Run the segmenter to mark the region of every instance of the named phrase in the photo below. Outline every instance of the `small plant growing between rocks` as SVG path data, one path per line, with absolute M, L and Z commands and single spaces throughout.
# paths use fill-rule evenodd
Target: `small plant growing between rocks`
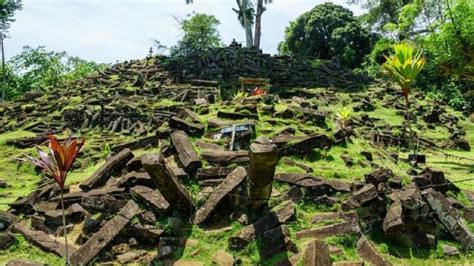
M 394 53 L 388 57 L 386 57 L 386 61 L 383 65 L 386 74 L 401 87 L 406 106 L 406 116 L 411 142 L 413 142 L 413 132 L 411 127 L 410 108 L 409 98 L 408 98 L 411 86 L 425 64 L 425 60 L 421 50 L 416 47 L 412 44 L 405 42 L 394 44 Z
M 61 145 L 58 141 L 56 137 L 51 134 L 49 136 L 49 154 L 36 147 L 39 159 L 27 156 L 26 160 L 43 169 L 46 175 L 53 178 L 60 187 L 62 216 L 65 241 L 65 257 L 66 265 L 69 265 L 68 247 L 67 240 L 67 230 L 63 195 L 65 182 L 67 175 L 71 168 L 79 152 L 84 145 L 85 140 L 79 141 L 70 137 Z
M 335 114 L 336 124 L 336 129 L 338 130 L 342 130 L 348 127 L 349 123 L 353 113 L 353 110 L 347 107 L 344 107 L 336 112 Z

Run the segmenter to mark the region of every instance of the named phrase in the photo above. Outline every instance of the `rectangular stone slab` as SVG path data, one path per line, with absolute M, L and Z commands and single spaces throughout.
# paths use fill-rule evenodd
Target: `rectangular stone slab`
M 325 241 L 321 240 L 312 240 L 308 245 L 304 253 L 303 260 L 303 265 L 312 266 L 331 266 L 331 260 L 330 256 L 329 247 L 327 243 Z
M 172 143 L 176 150 L 178 154 L 179 160 L 182 165 L 187 173 L 191 174 L 195 173 L 197 169 L 202 167 L 202 163 L 194 149 L 190 140 L 187 134 L 184 131 L 178 130 L 171 133 L 170 137 Z
M 362 235 L 360 239 L 358 240 L 357 245 L 357 253 L 364 261 L 368 262 L 372 265 L 383 266 L 388 266 L 393 265 L 388 261 L 377 251 L 373 245 L 366 237 Z
M 203 150 L 201 154 L 201 157 L 205 160 L 211 163 L 226 165 L 233 163 L 244 163 L 249 162 L 249 153 L 246 151 L 230 151 L 210 150 Z
M 194 220 L 194 224 L 200 224 L 206 221 L 226 196 L 244 181 L 247 176 L 247 171 L 242 167 L 238 167 L 227 176 L 224 181 L 217 186 L 213 191 L 203 206 L 196 212 Z
M 474 235 L 467 226 L 454 211 L 446 197 L 442 193 L 430 188 L 422 191 L 422 195 L 427 202 L 431 208 L 436 214 L 438 218 L 441 222 L 457 241 L 458 241 L 468 250 L 474 250 Z
M 297 238 L 311 237 L 319 239 L 323 239 L 327 237 L 332 236 L 352 233 L 357 231 L 356 225 L 352 222 L 341 222 L 343 223 L 339 223 L 321 227 L 313 229 L 303 230 L 296 233 Z
M 137 185 L 139 186 L 132 187 L 130 190 L 131 195 L 144 202 L 154 210 L 158 212 L 166 212 L 169 208 L 170 205 L 158 190 L 156 190 L 143 186 Z
M 37 246 L 41 249 L 47 252 L 51 252 L 63 257 L 66 255 L 65 251 L 67 246 L 63 243 L 56 240 L 51 236 L 42 231 L 32 230 L 28 228 L 27 221 L 22 221 L 13 225 L 13 231 L 21 234 L 31 243 Z M 70 245 L 68 245 L 69 254 L 75 252 L 76 248 Z
M 331 142 L 329 138 L 323 134 L 318 135 L 312 135 L 303 137 L 290 135 L 283 135 L 277 136 L 272 139 L 276 144 L 279 148 L 279 156 L 300 155 L 307 155 L 314 149 L 318 148 L 323 149 L 331 146 Z
M 156 185 L 156 186 L 163 196 L 173 209 L 177 209 L 189 213 L 195 208 L 191 197 L 186 189 L 179 181 L 172 170 L 168 166 L 162 154 L 147 154 L 142 157 L 142 164 Z
M 295 205 L 291 200 L 285 204 L 285 206 L 264 216 L 252 224 L 248 225 L 238 232 L 233 236 L 229 238 L 229 248 L 234 249 L 241 249 L 245 247 L 253 240 L 254 240 L 257 234 L 262 233 L 279 225 L 287 222 L 295 213 Z
M 205 130 L 203 125 L 195 123 L 192 123 L 180 118 L 174 116 L 170 118 L 168 122 L 171 129 L 183 130 L 184 131 L 188 134 L 194 136 L 199 136 L 203 135 Z
M 140 210 L 138 205 L 134 201 L 130 200 L 120 211 L 116 216 L 109 221 L 96 233 L 83 244 L 77 251 L 72 254 L 70 258 L 70 262 L 74 265 L 78 265 L 80 264 L 85 265 L 92 261 L 120 232 L 129 222 Z
M 127 162 L 133 158 L 134 156 L 130 149 L 127 148 L 122 150 L 117 154 L 112 157 L 103 165 L 97 170 L 93 173 L 91 177 L 84 181 L 80 184 L 80 188 L 85 191 L 87 191 L 98 187 L 103 186 L 113 173 L 119 171 L 126 166 Z

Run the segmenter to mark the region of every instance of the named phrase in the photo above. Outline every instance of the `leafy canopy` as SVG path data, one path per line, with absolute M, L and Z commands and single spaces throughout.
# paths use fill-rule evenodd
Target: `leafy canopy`
M 217 27 L 220 23 L 218 19 L 214 16 L 205 14 L 197 13 L 188 18 L 180 21 L 180 26 L 183 33 L 183 36 L 176 46 L 171 48 L 171 55 L 188 55 L 196 51 L 201 51 L 220 46 L 221 42 L 220 36 Z
M 6 69 L 5 69 L 7 89 L 6 93 L 7 99 L 13 99 L 23 94 L 27 91 L 57 85 L 63 82 L 79 79 L 105 68 L 105 64 L 100 64 L 75 57 L 70 56 L 65 52 L 47 51 L 45 47 L 41 46 L 36 48 L 25 46 L 21 52 L 9 60 L 6 64 Z
M 15 11 L 20 10 L 22 7 L 21 0 L 0 0 L 0 31 L 4 32 L 7 31 L 11 23 L 15 21 L 13 17 L 15 13 Z
M 341 6 L 330 3 L 326 3 L 315 6 L 312 10 L 303 14 L 294 21 L 286 28 L 284 41 L 279 46 L 279 52 L 283 54 L 324 59 L 330 59 L 337 56 L 344 64 L 351 67 L 355 67 L 361 64 L 365 55 L 369 53 L 372 45 L 371 35 L 364 29 L 360 23 L 350 10 Z

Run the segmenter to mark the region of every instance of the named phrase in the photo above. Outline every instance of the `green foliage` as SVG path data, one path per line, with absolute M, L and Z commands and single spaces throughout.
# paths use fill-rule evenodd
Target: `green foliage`
M 404 91 L 404 95 L 411 86 L 415 79 L 422 69 L 425 63 L 421 50 L 417 49 L 414 45 L 406 42 L 402 42 L 393 46 L 394 52 L 390 57 L 386 57 L 386 61 L 383 65 L 387 75 L 400 85 Z
M 336 122 L 336 128 L 338 129 L 342 129 L 346 128 L 353 114 L 353 110 L 352 109 L 347 107 L 344 107 L 335 112 Z
M 183 36 L 176 46 L 171 47 L 171 55 L 180 55 L 185 56 L 193 53 L 196 51 L 201 51 L 220 46 L 221 42 L 220 35 L 217 28 L 220 22 L 215 16 L 197 13 L 187 19 L 180 21 L 180 27 L 183 33 Z
M 232 97 L 232 101 L 238 101 L 242 99 L 246 98 L 250 95 L 246 92 L 243 91 L 239 91 L 235 93 Z
M 104 68 L 105 64 L 100 64 L 75 57 L 68 56 L 66 52 L 60 52 L 48 51 L 42 46 L 35 48 L 25 46 L 22 52 L 13 57 L 7 62 L 6 69 L 6 85 L 7 83 L 6 99 L 14 99 L 24 94 L 24 92 L 32 90 L 38 90 L 45 87 L 52 86 L 56 86 L 61 83 L 82 78 L 92 73 L 94 73 Z
M 14 22 L 13 16 L 14 16 L 16 10 L 21 10 L 22 6 L 21 0 L 0 0 L 0 32 L 5 33 L 8 29 L 11 23 Z
M 350 10 L 341 6 L 330 3 L 324 3 L 303 14 L 294 21 L 286 28 L 284 41 L 279 44 L 279 52 L 284 54 L 325 59 L 329 59 L 336 57 L 345 65 L 351 67 L 355 67 L 360 65 L 365 55 L 370 52 L 372 40 L 371 35 L 361 25 Z

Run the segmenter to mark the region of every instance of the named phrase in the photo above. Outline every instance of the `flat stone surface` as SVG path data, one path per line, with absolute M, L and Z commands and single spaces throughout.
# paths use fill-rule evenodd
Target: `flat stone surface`
M 21 260 L 13 259 L 15 260 L 11 260 L 6 263 L 6 266 L 43 266 L 47 264 L 45 264 L 36 262 L 25 260 Z
M 234 266 L 234 261 L 235 263 L 234 257 L 229 253 L 223 250 L 219 250 L 213 255 L 212 259 L 213 263 L 217 264 L 219 266 Z
M 106 163 L 93 173 L 92 176 L 87 179 L 80 184 L 80 188 L 85 191 L 87 191 L 104 185 L 113 173 L 119 171 L 126 166 L 127 162 L 133 158 L 134 156 L 130 149 L 127 148 L 122 150 L 117 154 L 108 159 Z
M 135 197 L 140 200 L 144 202 L 154 210 L 158 212 L 165 212 L 169 209 L 170 205 L 158 190 L 155 190 L 148 187 L 138 185 L 140 186 L 131 187 L 130 192 L 134 198 Z
M 217 164 L 226 165 L 234 163 L 244 163 L 249 162 L 249 152 L 245 151 L 233 151 L 211 150 L 203 150 L 201 154 L 201 157 L 205 160 L 211 163 Z
M 116 216 L 109 221 L 96 233 L 90 238 L 76 251 L 71 255 L 70 260 L 73 265 L 78 264 L 87 264 L 91 261 L 112 241 L 129 222 L 140 210 L 138 205 L 134 201 L 130 200 L 120 211 Z
M 344 222 L 330 225 L 324 226 L 318 228 L 303 230 L 296 233 L 297 238 L 311 237 L 319 239 L 323 239 L 327 237 L 346 234 L 354 233 L 358 231 L 357 226 L 353 221 L 347 221 L 349 222 Z
M 366 237 L 362 235 L 360 239 L 358 240 L 357 245 L 357 253 L 361 259 L 373 265 L 382 266 L 386 266 L 393 265 L 388 261 L 376 250 L 374 246 Z
M 312 240 L 308 245 L 304 253 L 303 260 L 303 265 L 308 266 L 331 266 L 331 262 L 328 244 L 325 241 L 321 240 Z
M 213 191 L 203 206 L 196 212 L 194 220 L 194 224 L 200 224 L 206 221 L 219 205 L 225 197 L 244 181 L 247 176 L 247 171 L 242 167 L 238 167 L 227 176 L 222 183 L 217 186 Z
M 38 231 L 29 229 L 28 226 L 27 221 L 22 221 L 14 224 L 13 229 L 14 232 L 22 234 L 29 242 L 37 246 L 44 251 L 54 253 L 62 257 L 65 257 L 66 253 L 65 254 L 66 246 L 64 243 L 60 242 L 51 236 L 42 231 Z M 72 254 L 76 249 L 74 246 L 68 245 L 69 254 Z
M 376 198 L 378 195 L 376 188 L 373 184 L 367 184 L 359 190 L 354 193 L 353 194 L 349 199 L 344 202 L 343 202 L 342 206 L 343 210 L 346 210 L 359 207 L 363 204 Z
M 449 233 L 467 249 L 470 250 L 474 249 L 474 235 L 467 226 L 464 222 L 450 205 L 449 202 L 443 194 L 431 188 L 423 190 L 422 195 L 425 199 L 431 208 L 436 214 L 438 218 L 445 227 Z

